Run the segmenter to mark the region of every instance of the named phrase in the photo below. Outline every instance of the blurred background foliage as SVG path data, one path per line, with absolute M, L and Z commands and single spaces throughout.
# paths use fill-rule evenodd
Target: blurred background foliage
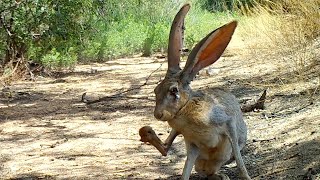
M 221 25 L 233 19 L 237 19 L 244 23 L 252 24 L 252 18 L 262 14 L 275 15 L 278 23 L 279 15 L 289 17 L 288 15 L 299 16 L 300 25 L 311 27 L 305 35 L 311 38 L 317 37 L 319 33 L 318 17 L 319 13 L 319 0 L 313 0 L 302 2 L 295 0 L 281 0 L 277 1 L 259 0 L 164 0 L 130 0 L 126 1 L 112 0 L 105 1 L 101 0 L 12 0 L 1 0 L 0 5 L 0 58 L 2 74 L 6 74 L 19 66 L 24 67 L 25 62 L 36 62 L 48 68 L 72 67 L 78 62 L 86 62 L 97 61 L 102 62 L 111 59 L 140 53 L 145 56 L 149 56 L 156 52 L 166 52 L 169 30 L 174 15 L 182 5 L 187 2 L 192 3 L 192 8 L 186 19 L 185 48 L 190 48 L 209 32 Z M 252 29 L 242 28 L 246 32 L 254 33 Z M 256 30 L 260 32 L 259 27 L 251 27 Z M 302 23 L 304 19 L 312 19 Z
M 155 52 L 166 51 L 169 30 L 172 19 L 177 11 L 185 1 L 179 0 L 162 1 L 132 0 L 126 1 L 110 0 L 106 1 L 98 0 L 80 0 L 76 1 L 68 0 L 23 0 L 19 1 L 11 0 L 4 0 L 0 2 L 1 24 L 0 37 L 0 56 L 3 66 L 13 60 L 15 61 L 23 55 L 25 59 L 40 63 L 48 67 L 70 67 L 78 61 L 104 61 L 113 58 L 141 53 L 148 56 Z M 196 41 L 210 30 L 214 28 L 230 15 L 222 12 L 226 7 L 231 11 L 235 2 L 224 0 L 217 1 L 209 0 L 195 0 L 191 2 L 193 6 L 192 10 L 188 18 L 187 28 L 188 32 L 186 39 L 186 46 L 191 47 Z M 216 16 L 212 16 L 212 12 L 217 12 Z M 203 28 L 203 32 L 198 30 Z

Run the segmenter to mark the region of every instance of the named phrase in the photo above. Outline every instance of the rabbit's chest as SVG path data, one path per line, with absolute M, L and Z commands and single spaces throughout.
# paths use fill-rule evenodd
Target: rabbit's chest
M 183 135 L 185 140 L 194 144 L 201 149 L 208 149 L 216 147 L 220 142 L 222 136 L 221 132 L 224 130 L 220 129 L 222 128 L 217 126 L 217 127 L 204 123 L 204 121 L 200 121 L 196 119 L 192 119 L 190 117 L 181 119 L 179 118 L 169 122 L 169 125 L 174 129 L 179 132 Z
M 225 127 L 218 125 L 214 125 L 210 119 L 212 115 L 210 113 L 212 109 L 212 104 L 203 100 L 199 101 L 196 100 L 191 103 L 187 104 L 182 110 L 176 117 L 176 118 L 168 122 L 171 127 L 182 134 L 186 140 L 195 144 L 201 149 L 205 149 L 212 148 L 216 147 L 221 141 Z
M 201 149 L 205 149 L 212 148 L 216 147 L 220 142 L 222 137 L 223 127 L 215 126 L 211 125 L 208 117 L 208 119 L 200 119 L 194 118 L 187 116 L 189 117 L 183 117 L 175 119 L 171 121 L 169 121 L 169 125 L 174 129 L 179 132 L 184 136 L 185 140 L 194 144 Z

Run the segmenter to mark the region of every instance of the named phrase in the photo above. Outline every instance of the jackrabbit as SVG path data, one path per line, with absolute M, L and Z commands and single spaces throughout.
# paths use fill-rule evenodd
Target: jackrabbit
M 182 40 L 182 27 L 185 16 L 189 10 L 190 4 L 185 4 L 176 15 L 171 27 L 168 50 L 168 69 L 165 78 L 154 90 L 156 97 L 156 103 L 154 115 L 158 120 L 165 121 L 172 127 L 172 131 L 166 142 L 169 147 L 177 134 L 182 134 L 185 141 L 187 153 L 187 159 L 184 166 L 182 177 L 185 180 L 189 179 L 193 167 L 195 164 L 195 169 L 199 174 L 203 174 L 213 178 L 228 179 L 227 175 L 217 174 L 222 165 L 234 157 L 239 168 L 241 177 L 246 179 L 250 179 L 241 156 L 240 151 L 245 145 L 247 137 L 247 128 L 245 123 L 242 118 L 242 113 L 237 100 L 233 95 L 219 88 L 216 88 L 204 91 L 193 91 L 189 85 L 199 71 L 217 61 L 229 43 L 237 25 L 236 21 L 231 22 L 215 30 L 209 34 L 195 46 L 188 57 L 185 67 L 182 71 L 179 65 Z

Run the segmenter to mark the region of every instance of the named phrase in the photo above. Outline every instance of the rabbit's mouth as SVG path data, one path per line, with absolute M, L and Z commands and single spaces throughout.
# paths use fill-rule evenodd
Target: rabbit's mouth
M 154 117 L 155 115 L 155 118 L 161 121 L 168 121 L 174 118 L 174 117 L 171 113 L 166 110 L 161 111 L 163 112 L 155 112 Z

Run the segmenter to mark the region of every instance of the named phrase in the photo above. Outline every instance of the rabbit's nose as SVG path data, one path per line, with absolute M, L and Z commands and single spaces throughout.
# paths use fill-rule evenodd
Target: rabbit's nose
M 154 113 L 155 118 L 159 120 L 161 120 L 161 119 L 163 115 L 164 114 L 160 111 L 155 110 Z

